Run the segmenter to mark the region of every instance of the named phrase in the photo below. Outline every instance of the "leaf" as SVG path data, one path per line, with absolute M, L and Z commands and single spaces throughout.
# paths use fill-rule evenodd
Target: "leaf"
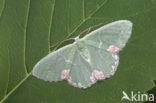
M 156 92 L 156 86 L 147 92 L 149 93 L 147 94 L 154 94 L 155 96 Z M 144 103 L 149 103 L 149 101 L 148 101 Z M 154 101 L 156 98 L 156 97 L 154 97 Z M 156 85 L 156 80 L 155 83 Z
M 21 80 L 21 79 L 25 78 L 25 77 L 27 74 L 25 66 L 25 46 L 24 48 L 26 36 L 25 33 L 26 31 L 27 15 L 28 17 L 27 13 L 29 8 L 28 7 L 29 1 L 25 0 L 25 1 L 16 0 L 20 5 L 19 4 L 17 8 L 17 4 L 15 3 L 17 2 L 9 0 L 11 1 L 6 0 L 5 3 L 5 8 L 3 8 L 3 14 L 1 15 L 0 22 L 0 44 L 1 48 L 0 57 L 1 64 L 0 66 L 1 70 L 0 75 L 1 80 L 0 83 L 0 87 L 2 87 L 0 94 L 1 94 L 0 97 L 1 98 L 6 94 L 8 94 Z M 25 7 L 25 9 L 21 9 L 24 7 Z
M 5 0 L 0 0 L 0 17 L 1 15 L 2 14 L 5 3 Z
M 82 103 L 104 103 L 113 102 L 117 103 L 121 102 L 122 92 L 125 91 L 129 95 L 131 91 L 144 93 L 149 90 L 154 86 L 154 81 L 156 78 L 156 64 L 154 63 L 156 55 L 156 29 L 156 14 L 154 14 L 156 7 L 156 0 L 96 0 L 98 1 L 92 0 L 43 0 L 5 0 L 5 5 L 3 9 L 3 12 L 0 18 L 0 96 L 1 102 L 8 103 L 49 103 L 53 102 L 62 103 L 62 102 L 73 103 L 77 102 Z M 85 90 L 80 89 L 69 86 L 67 82 L 50 83 L 37 79 L 30 74 L 33 67 L 40 59 L 48 54 L 51 46 L 57 46 L 51 50 L 56 50 L 60 45 L 64 44 L 63 40 L 70 37 L 74 37 L 84 30 L 92 26 L 102 23 L 104 24 L 121 19 L 127 19 L 133 22 L 134 26 L 132 36 L 127 45 L 120 53 L 120 63 L 117 71 L 113 77 L 101 82 L 99 82 L 92 87 Z M 128 103 L 129 101 L 124 100 L 124 103 Z

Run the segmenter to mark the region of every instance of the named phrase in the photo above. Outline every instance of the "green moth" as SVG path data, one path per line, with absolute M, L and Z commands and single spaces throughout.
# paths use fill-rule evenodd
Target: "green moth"
M 79 37 L 75 37 L 75 42 L 72 44 L 67 45 L 51 53 L 42 59 L 37 63 L 33 69 L 32 74 L 38 78 L 47 81 L 51 82 L 55 81 L 67 80 L 72 86 L 80 88 L 86 88 L 97 82 L 99 80 L 103 80 L 112 76 L 116 72 L 119 62 L 119 58 L 118 54 L 119 52 L 126 44 L 131 35 L 132 29 L 132 24 L 130 21 L 126 20 L 120 20 L 105 25 L 94 31 L 88 34 L 84 37 L 80 39 Z

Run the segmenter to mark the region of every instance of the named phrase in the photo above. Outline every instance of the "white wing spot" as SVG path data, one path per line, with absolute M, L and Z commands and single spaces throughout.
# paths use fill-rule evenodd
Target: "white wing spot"
M 115 60 L 115 66 L 117 67 L 119 63 L 119 58 L 118 54 L 112 54 L 112 56 Z
M 112 70 L 115 71 L 115 66 L 112 66 Z
M 65 61 L 65 62 L 70 63 L 72 63 L 72 61 L 68 59 L 66 60 Z
M 71 84 L 73 84 L 72 79 L 69 75 L 68 78 L 66 80 Z
M 78 36 L 74 38 L 74 39 L 76 43 L 79 39 L 79 36 Z
M 120 59 L 119 58 L 117 54 L 112 54 L 112 57 L 116 60 Z
M 90 77 L 91 82 L 94 83 L 96 82 L 96 80 L 92 72 L 92 75 Z
M 106 50 L 109 51 L 111 53 L 115 54 L 119 52 L 120 49 L 117 47 L 113 45 L 110 45 L 108 49 Z
M 86 60 L 89 64 L 91 62 L 90 58 L 87 58 Z
M 61 79 L 63 79 L 64 81 L 64 79 L 68 80 L 70 78 L 69 74 L 70 70 L 68 68 L 67 70 L 63 70 L 61 73 Z
M 78 83 L 78 87 L 82 87 L 82 84 L 80 83 Z
M 77 64 L 73 64 L 73 66 L 77 66 Z
M 81 88 L 88 88 L 80 83 L 78 83 L 78 87 Z
M 115 73 L 116 72 L 112 70 L 110 73 L 110 75 L 114 75 Z
M 93 83 L 97 81 L 98 80 L 100 80 L 105 79 L 104 75 L 102 71 L 95 70 L 94 69 L 90 78 Z
M 75 86 L 78 84 L 74 83 L 71 85 Z
M 101 48 L 102 44 L 101 39 L 98 47 L 99 48 Z
M 118 66 L 119 62 L 119 60 L 116 60 L 115 63 L 116 66 Z
M 111 70 L 110 75 L 114 75 L 117 69 L 119 62 L 119 58 L 118 54 L 113 54 L 112 52 L 112 56 L 115 60 L 115 65 L 116 66 L 112 65 L 112 72 Z

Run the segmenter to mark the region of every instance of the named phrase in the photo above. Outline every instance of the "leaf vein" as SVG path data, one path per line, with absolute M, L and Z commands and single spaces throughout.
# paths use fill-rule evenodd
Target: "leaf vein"
M 91 16 L 92 16 L 102 7 L 106 4 L 107 0 L 103 0 L 105 1 L 99 6 L 90 14 L 89 15 L 88 17 L 81 22 L 79 22 L 81 23 L 77 25 L 72 31 L 72 32 L 67 35 L 64 40 L 60 42 L 53 50 L 54 52 L 63 42 L 65 40 L 73 34 L 82 24 L 91 18 Z

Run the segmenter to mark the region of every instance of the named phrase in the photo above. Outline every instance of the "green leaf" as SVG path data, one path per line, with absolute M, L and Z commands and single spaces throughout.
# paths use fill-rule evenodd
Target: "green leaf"
M 1 63 L 0 68 L 0 79 L 1 77 L 0 83 L 0 87 L 2 87 L 0 90 L 0 98 L 1 98 L 5 95 L 3 94 L 8 94 L 21 80 L 22 79 L 27 75 L 27 72 L 25 66 L 25 45 L 26 35 L 27 15 L 29 7 L 28 8 L 29 2 L 28 0 L 19 1 L 21 0 L 12 1 L 10 0 L 11 1 L 6 0 L 5 3 L 5 8 L 3 8 L 3 14 L 1 15 L 0 22 L 0 45 L 1 49 L 0 54 L 1 57 L 0 58 Z M 19 5 L 15 2 L 17 2 L 21 5 Z
M 1 15 L 2 14 L 5 3 L 5 0 L 0 0 L 0 17 Z
M 1 103 L 63 103 L 61 102 L 70 103 L 113 103 L 113 102 L 117 103 L 121 102 L 122 91 L 125 91 L 129 96 L 131 91 L 145 93 L 154 87 L 154 81 L 156 78 L 156 62 L 155 64 L 156 50 L 156 13 L 155 15 L 156 7 L 156 0 L 83 0 L 5 0 L 5 4 L 1 4 L 4 0 L 0 0 L 0 20 L 0 97 Z M 40 80 L 31 75 L 31 71 L 36 63 L 50 52 L 50 47 L 56 46 L 53 50 L 57 50 L 60 45 L 64 45 L 63 40 L 70 37 L 74 37 L 84 30 L 90 27 L 101 23 L 106 24 L 110 22 L 123 19 L 127 19 L 133 22 L 133 33 L 126 47 L 120 53 L 120 63 L 117 71 L 114 76 L 104 81 L 101 81 L 97 83 L 92 87 L 85 90 L 72 87 L 66 82 L 51 83 Z M 123 103 L 129 103 L 129 101 L 124 100 Z

